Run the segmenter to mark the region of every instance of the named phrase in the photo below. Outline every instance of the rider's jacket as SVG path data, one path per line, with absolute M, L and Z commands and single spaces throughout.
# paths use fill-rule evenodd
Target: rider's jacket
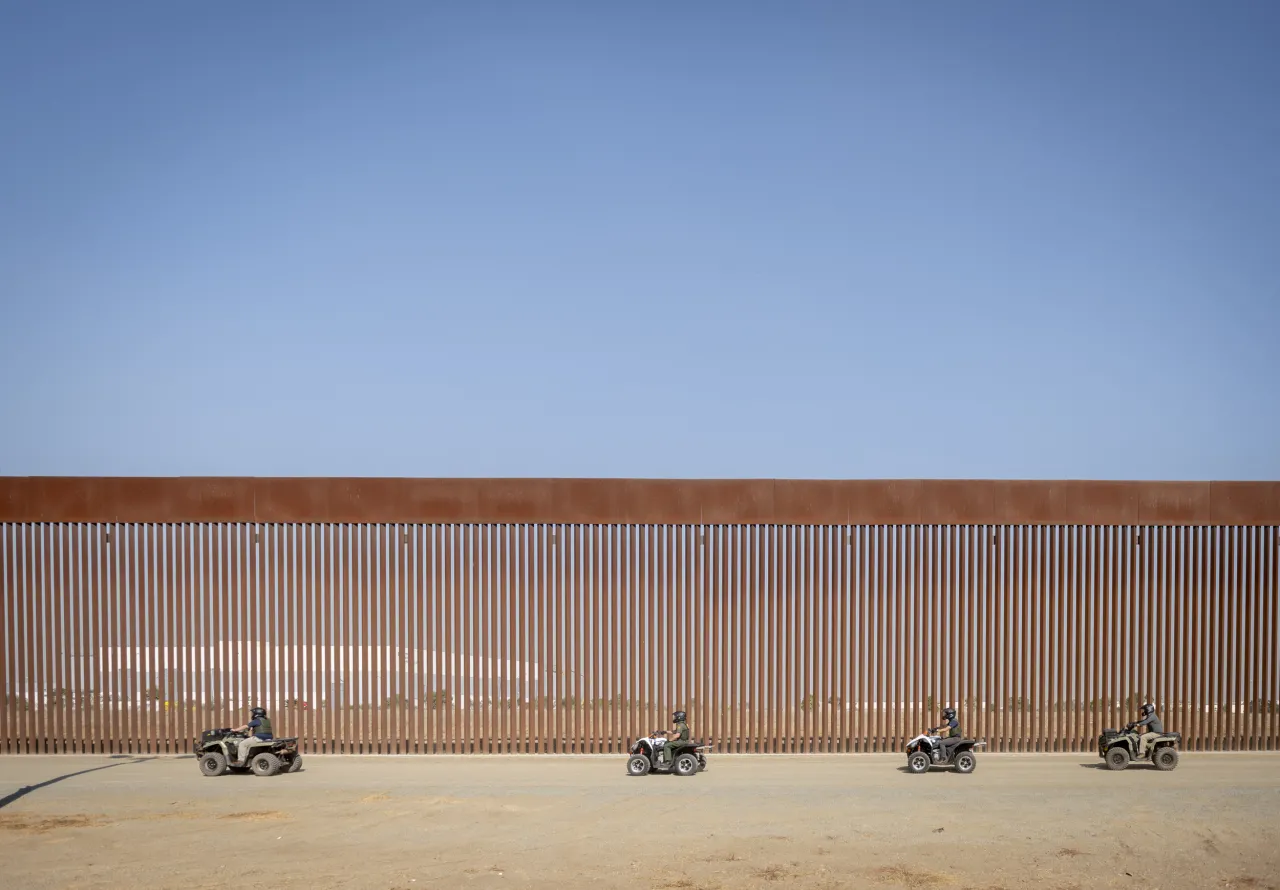
M 1145 732 L 1164 733 L 1162 722 L 1154 711 L 1135 723 L 1135 727 L 1146 727 Z

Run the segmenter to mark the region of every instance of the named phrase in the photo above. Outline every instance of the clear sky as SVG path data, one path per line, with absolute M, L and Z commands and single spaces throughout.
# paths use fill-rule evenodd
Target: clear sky
M 1230 2 L 514 2 L 7 2 L 0 3 L 0 474 L 1280 479 L 1280 2 Z

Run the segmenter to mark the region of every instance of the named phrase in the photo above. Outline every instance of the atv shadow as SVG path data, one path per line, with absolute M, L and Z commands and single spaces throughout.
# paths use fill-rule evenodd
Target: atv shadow
M 154 760 L 156 756 L 131 758 L 127 761 L 117 762 L 62 775 L 35 785 L 21 787 L 16 791 L 0 799 L 0 809 L 14 803 L 31 792 L 74 777 L 102 770 Z M 114 755 L 112 759 L 118 759 L 129 755 Z
M 230 768 L 223 775 L 224 778 L 229 777 L 248 777 L 252 778 L 256 777 L 251 769 L 242 769 Z M 296 772 L 301 773 L 306 771 L 305 765 Z M 286 771 L 282 770 L 277 775 L 286 775 Z
M 1147 762 L 1130 762 L 1125 771 L 1136 769 L 1145 769 L 1156 770 L 1155 765 Z M 1082 768 L 1106 771 L 1110 771 L 1105 762 L 1099 762 L 1097 763 L 1081 763 L 1077 765 Z

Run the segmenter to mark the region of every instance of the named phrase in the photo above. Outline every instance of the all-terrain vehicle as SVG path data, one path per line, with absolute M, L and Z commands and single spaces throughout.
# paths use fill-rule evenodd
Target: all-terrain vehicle
M 1128 723 L 1124 730 L 1104 728 L 1098 739 L 1098 753 L 1111 771 L 1125 770 L 1132 761 L 1140 760 L 1153 763 L 1158 770 L 1167 771 L 1175 769 L 1179 761 L 1178 746 L 1181 740 L 1180 733 L 1172 732 L 1161 733 L 1149 743 L 1145 755 L 1138 758 L 1139 735 L 1133 723 Z
M 949 748 L 944 748 L 941 737 L 931 733 L 923 733 L 908 741 L 906 749 L 908 771 L 913 774 L 924 774 L 932 767 L 954 767 L 956 772 L 964 774 L 972 773 L 976 767 L 976 755 L 974 748 L 985 746 L 986 742 L 964 738 L 960 743 Z
M 672 744 L 656 730 L 648 736 L 638 739 L 629 748 L 629 757 L 627 765 L 627 773 L 631 776 L 643 776 L 651 772 L 660 773 L 673 773 L 680 776 L 693 776 L 707 768 L 706 753 L 712 746 L 696 740 L 684 742 L 678 755 L 672 760 L 662 762 L 658 760 L 657 753 L 664 745 Z
M 254 744 L 245 763 L 237 765 L 238 743 L 248 735 L 227 728 L 204 730 L 196 741 L 196 754 L 202 775 L 213 777 L 221 776 L 231 771 L 251 770 L 255 775 L 264 777 L 273 776 L 281 772 L 298 772 L 302 765 L 302 757 L 298 750 L 296 737 L 261 740 Z

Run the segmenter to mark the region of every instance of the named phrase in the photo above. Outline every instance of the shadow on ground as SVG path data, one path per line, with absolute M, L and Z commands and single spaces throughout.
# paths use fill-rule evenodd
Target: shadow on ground
M 95 767 L 59 776 L 35 785 L 21 787 L 16 791 L 0 799 L 0 810 L 8 806 L 34 791 L 71 778 L 89 773 L 121 766 L 145 762 L 151 760 L 158 759 L 155 757 L 135 758 L 126 761 L 113 763 L 103 766 Z M 128 755 L 116 755 L 116 757 L 126 756 Z

